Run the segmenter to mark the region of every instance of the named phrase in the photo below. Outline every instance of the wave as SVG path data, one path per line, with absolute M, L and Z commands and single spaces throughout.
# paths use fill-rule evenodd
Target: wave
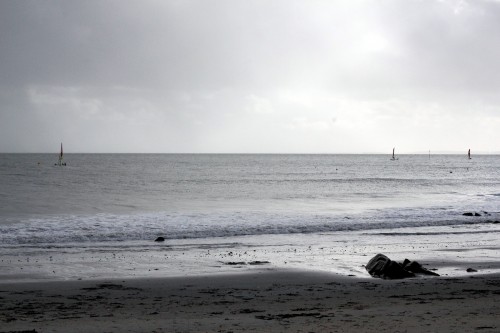
M 278 234 L 321 233 L 379 230 L 388 234 L 394 233 L 393 229 L 439 226 L 451 226 L 472 224 L 491 223 L 495 216 L 465 217 L 456 211 L 437 209 L 406 209 L 377 211 L 372 214 L 345 216 L 338 214 L 304 215 L 295 215 L 241 212 L 222 213 L 192 213 L 188 214 L 152 213 L 125 215 L 107 214 L 81 215 L 64 215 L 39 218 L 29 218 L 0 224 L 0 247 L 4 245 L 80 243 L 95 242 L 111 242 L 153 240 L 159 236 L 170 239 L 218 238 L 225 237 Z

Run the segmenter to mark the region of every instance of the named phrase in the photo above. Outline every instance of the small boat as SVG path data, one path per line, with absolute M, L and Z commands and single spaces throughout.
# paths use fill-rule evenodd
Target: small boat
M 468 159 L 472 159 L 471 158 L 470 148 L 468 151 Z
M 399 159 L 395 157 L 395 148 L 393 148 L 393 150 L 391 160 L 394 160 L 392 161 L 397 160 Z
M 61 143 L 60 151 L 59 156 L 58 163 L 54 164 L 56 165 L 61 166 L 66 166 L 66 164 L 67 163 L 63 162 L 63 144 Z

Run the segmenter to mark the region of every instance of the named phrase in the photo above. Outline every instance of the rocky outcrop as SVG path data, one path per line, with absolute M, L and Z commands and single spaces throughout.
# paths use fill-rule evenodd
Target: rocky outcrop
M 436 276 L 440 276 L 440 275 L 423 267 L 421 264 L 416 261 L 411 261 L 407 259 L 406 258 L 402 265 L 403 269 L 417 275 L 425 275 Z
M 372 258 L 365 267 L 368 272 L 371 276 L 386 279 L 400 279 L 414 277 L 417 275 L 423 275 L 440 276 L 437 273 L 430 271 L 417 262 L 415 261 L 411 261 L 407 259 L 401 264 L 388 258 L 388 257 L 382 254 L 378 254 Z
M 479 213 L 475 212 L 474 213 L 470 212 L 467 212 L 462 214 L 464 216 L 473 216 L 478 217 L 483 216 Z M 485 213 L 488 215 L 490 214 Z
M 365 267 L 369 274 L 374 277 L 378 277 L 384 279 L 399 279 L 411 277 L 416 276 L 412 273 L 407 271 L 398 263 L 389 259 L 388 257 L 382 254 L 378 254 L 372 258 Z

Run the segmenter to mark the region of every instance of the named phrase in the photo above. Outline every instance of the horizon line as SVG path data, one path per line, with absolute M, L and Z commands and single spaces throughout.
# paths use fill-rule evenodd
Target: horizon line
M 328 152 L 316 152 L 312 153 L 302 152 L 292 152 L 294 153 L 286 152 L 80 152 L 77 151 L 73 152 L 65 152 L 64 155 L 77 154 L 148 154 L 152 155 L 156 154 L 159 155 L 163 154 L 178 155 L 392 155 L 392 153 L 372 152 L 350 153 Z M 419 151 L 417 152 L 413 152 L 399 153 L 395 155 L 467 155 L 467 152 L 459 151 L 445 151 L 425 152 Z M 52 152 L 0 152 L 0 154 L 59 154 L 59 152 L 50 151 Z M 499 155 L 500 151 L 492 151 L 488 152 L 484 151 L 474 152 L 474 155 Z

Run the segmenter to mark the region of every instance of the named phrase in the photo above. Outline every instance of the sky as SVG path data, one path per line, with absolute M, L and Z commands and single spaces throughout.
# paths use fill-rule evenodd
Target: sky
M 75 1 L 59 0 L 29 1 L 0 0 L 0 152 L 58 152 L 61 141 L 67 153 L 363 153 L 391 153 L 394 146 L 399 153 L 456 152 L 500 152 L 500 0 L 351 0 L 347 1 L 287 0 L 97 0 Z

